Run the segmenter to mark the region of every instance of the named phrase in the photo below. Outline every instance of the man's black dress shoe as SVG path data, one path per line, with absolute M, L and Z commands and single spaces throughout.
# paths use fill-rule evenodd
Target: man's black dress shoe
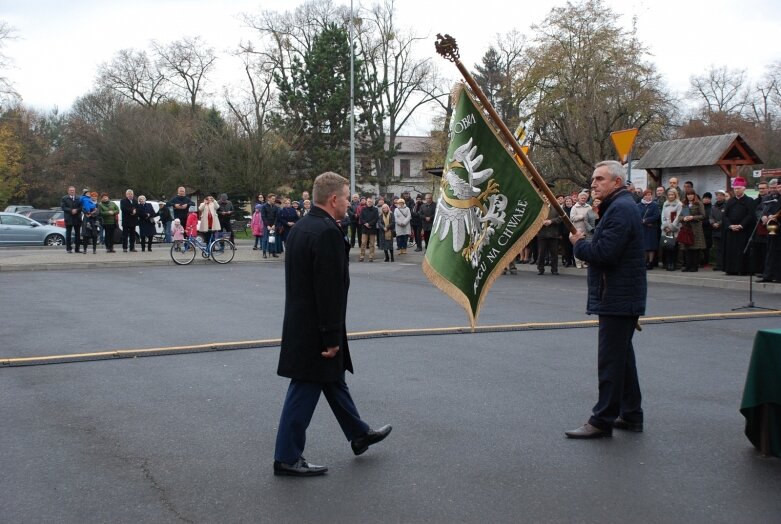
M 325 466 L 316 465 L 307 463 L 303 457 L 301 457 L 293 464 L 286 464 L 278 461 L 274 461 L 274 474 L 280 476 L 295 476 L 302 477 L 323 475 L 327 472 L 328 468 Z
M 577 439 L 592 439 L 606 437 L 612 437 L 612 430 L 605 430 L 595 427 L 588 423 L 587 423 L 582 426 L 574 430 L 566 431 L 565 434 L 568 438 Z
M 643 432 L 643 422 L 630 422 L 625 420 L 620 416 L 615 419 L 613 424 L 613 428 L 633 432 Z
M 379 442 L 386 438 L 390 433 L 392 429 L 392 425 L 386 425 L 376 430 L 370 430 L 364 435 L 355 439 L 350 443 L 353 451 L 356 456 L 361 454 L 368 450 L 368 447 Z

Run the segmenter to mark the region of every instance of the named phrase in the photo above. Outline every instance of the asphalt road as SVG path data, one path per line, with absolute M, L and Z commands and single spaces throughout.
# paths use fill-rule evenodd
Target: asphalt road
M 777 318 L 647 325 L 635 338 L 646 417 L 646 432 L 592 442 L 566 440 L 562 433 L 585 422 L 596 395 L 595 359 L 596 329 L 581 329 L 359 340 L 351 344 L 357 375 L 347 377 L 361 414 L 371 425 L 394 424 L 390 438 L 359 458 L 353 456 L 325 402 L 321 402 L 310 427 L 306 458 L 331 467 L 327 477 L 312 479 L 275 478 L 270 474 L 276 425 L 287 383 L 275 375 L 277 352 L 275 348 L 0 369 L 0 439 L 5 447 L 0 459 L 4 522 L 697 522 L 778 522 L 781 514 L 781 461 L 760 457 L 744 436 L 739 406 L 754 332 L 780 324 Z M 2 357 L 279 337 L 283 300 L 281 267 L 246 265 L 0 274 L 0 345 Z M 464 325 L 464 312 L 425 281 L 418 267 L 376 263 L 353 266 L 348 330 Z M 582 277 L 524 274 L 500 278 L 481 317 L 481 324 L 584 319 L 585 283 Z M 649 316 L 723 312 L 747 302 L 744 292 L 654 284 L 649 297 Z M 769 306 L 771 297 L 757 294 L 755 300 Z M 212 311 L 213 318 L 204 321 L 202 310 Z

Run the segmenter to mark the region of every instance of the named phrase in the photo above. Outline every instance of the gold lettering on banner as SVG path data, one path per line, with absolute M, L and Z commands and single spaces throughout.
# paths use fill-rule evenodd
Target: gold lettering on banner
M 529 202 L 525 200 L 519 200 L 516 205 L 506 225 L 503 229 L 497 241 L 500 246 L 505 246 L 510 242 L 516 230 L 521 224 L 524 217 Z M 477 293 L 478 288 L 485 274 L 487 267 L 481 256 L 481 261 L 478 267 L 473 286 L 474 293 Z M 491 263 L 495 263 L 501 254 L 499 250 L 492 247 L 485 256 Z

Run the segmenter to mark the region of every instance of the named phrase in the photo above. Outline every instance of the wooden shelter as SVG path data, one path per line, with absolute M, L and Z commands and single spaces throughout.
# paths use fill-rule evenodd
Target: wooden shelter
M 731 190 L 731 179 L 737 176 L 740 167 L 762 164 L 762 161 L 744 139 L 737 133 L 722 135 L 674 140 L 654 143 L 633 168 L 644 169 L 654 181 L 667 187 L 670 178 L 677 177 L 681 188 L 685 181 L 693 181 L 696 193 L 701 194 L 706 191 Z

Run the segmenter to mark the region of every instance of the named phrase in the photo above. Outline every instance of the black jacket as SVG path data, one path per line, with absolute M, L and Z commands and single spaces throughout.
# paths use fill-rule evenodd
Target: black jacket
M 276 224 L 277 219 L 278 209 L 276 205 L 268 202 L 262 206 L 261 211 L 261 218 L 265 227 L 267 228 Z
M 345 371 L 353 371 L 347 340 L 346 321 L 347 300 L 349 285 L 348 251 L 349 245 L 335 220 L 321 208 L 313 206 L 310 212 L 298 221 L 289 233 L 286 244 L 285 267 L 285 303 L 280 356 L 277 373 L 281 376 L 304 381 L 331 382 L 339 380 Z M 339 346 L 340 350 L 334 358 L 325 358 L 320 354 L 328 347 Z
M 179 218 L 182 226 L 186 224 L 187 217 L 189 213 L 189 207 L 194 206 L 194 202 L 187 196 L 181 196 L 177 195 L 167 202 L 167 207 L 173 210 L 173 218 Z M 182 205 L 187 206 L 182 208 L 176 208 L 175 205 Z
M 81 213 L 82 207 L 80 199 L 78 195 L 74 195 L 72 199 L 70 195 L 64 195 L 61 200 L 61 208 L 64 213 L 64 221 L 66 225 L 81 225 Z M 74 214 L 72 212 L 74 209 L 78 211 Z
M 156 226 L 154 218 L 157 215 L 151 203 L 147 202 L 146 203 L 137 205 L 138 222 L 140 233 L 140 235 L 146 237 L 156 235 Z
M 360 215 L 360 222 L 364 227 L 361 228 L 361 233 L 374 234 L 376 233 L 376 226 L 379 216 L 379 212 L 376 205 L 370 206 L 372 207 L 364 206 Z
M 552 205 L 548 205 L 548 211 L 546 219 L 551 220 L 551 225 L 547 226 L 543 225 L 539 231 L 537 237 L 543 239 L 556 238 L 560 238 L 560 225 L 562 221 L 561 217 Z
M 138 204 L 136 199 L 130 200 L 126 197 L 120 201 L 120 209 L 122 217 L 121 223 L 123 230 L 127 227 L 135 227 L 138 223 L 138 212 L 137 208 Z
M 433 224 L 436 211 L 437 202 L 433 202 L 429 204 L 425 202 L 421 206 L 419 212 L 420 217 L 423 231 L 431 231 Z

